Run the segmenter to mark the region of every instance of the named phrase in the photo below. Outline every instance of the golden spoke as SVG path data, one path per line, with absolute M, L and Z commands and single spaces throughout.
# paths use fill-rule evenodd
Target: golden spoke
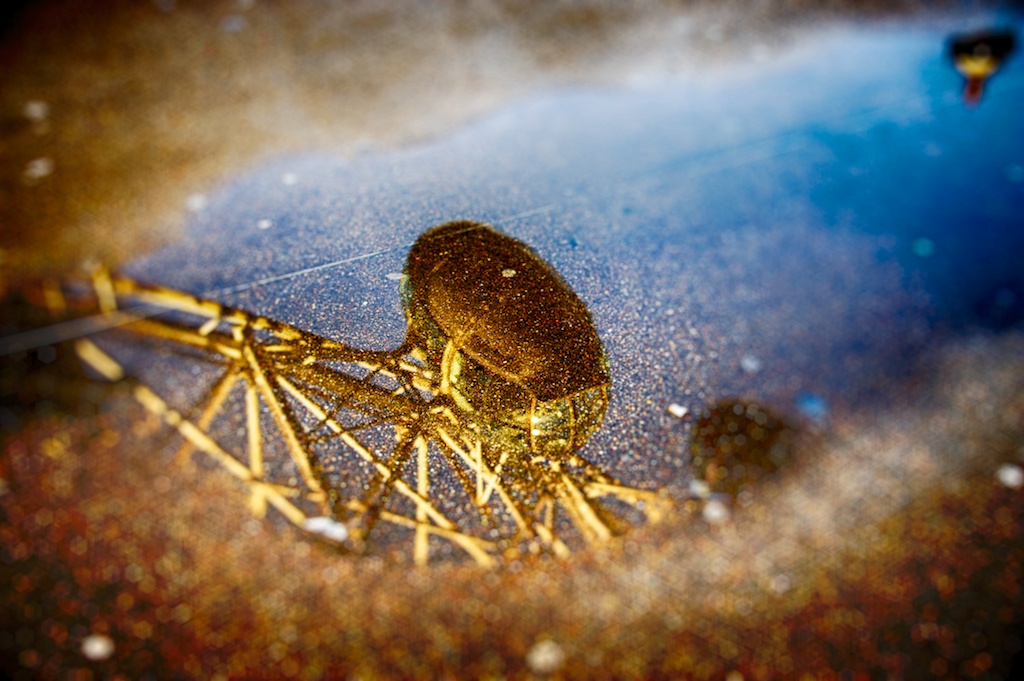
M 426 523 L 427 515 L 425 508 L 417 506 L 416 513 L 417 526 L 415 535 L 414 558 L 417 565 L 426 565 L 429 555 L 428 535 Z M 427 498 L 429 494 L 428 448 L 422 436 L 417 436 L 415 443 L 418 455 L 417 486 L 417 493 L 423 498 Z
M 495 560 L 491 554 L 494 548 L 494 543 L 463 533 L 451 528 L 447 528 L 426 524 L 422 524 L 415 520 L 389 511 L 382 511 L 381 518 L 396 525 L 400 525 L 413 529 L 424 527 L 426 532 L 447 539 L 464 550 L 480 564 L 485 567 L 492 567 Z
M 274 505 L 287 519 L 298 527 L 302 527 L 307 519 L 304 513 L 285 497 L 295 495 L 295 490 L 265 483 L 254 476 L 252 469 L 246 467 L 221 447 L 206 433 L 204 428 L 196 425 L 168 406 L 165 401 L 145 385 L 136 382 L 132 392 L 137 401 L 148 411 L 157 416 L 174 428 L 195 448 L 210 456 L 237 478 L 249 484 L 254 493 Z M 76 343 L 81 357 L 105 376 L 119 380 L 123 373 L 118 363 L 88 340 L 83 339 Z
M 277 398 L 250 344 L 246 343 L 242 348 L 242 353 L 247 363 L 251 378 L 260 392 L 286 442 L 291 458 L 298 468 L 303 479 L 308 488 L 313 491 L 321 491 L 321 486 L 314 476 L 310 462 L 291 420 L 286 413 L 286 407 Z
M 610 528 L 600 519 L 590 503 L 568 475 L 562 473 L 561 478 L 561 485 L 556 489 L 563 504 L 573 518 L 575 524 L 589 541 L 604 541 L 610 539 L 612 535 Z
M 474 468 L 475 462 L 473 458 L 454 442 L 445 429 L 438 429 L 438 434 L 446 446 L 453 452 L 480 477 L 484 478 L 489 485 L 488 491 L 483 500 L 485 504 L 491 492 L 496 490 L 504 507 L 512 516 L 521 531 L 529 531 L 529 526 L 518 506 L 511 498 L 507 491 L 501 483 L 497 474 L 488 470 L 485 463 L 481 460 L 478 468 Z
M 252 476 L 257 480 L 262 480 L 264 475 L 263 464 L 262 437 L 259 415 L 259 396 L 255 385 L 250 381 L 246 386 L 245 396 L 249 459 L 249 465 Z M 266 510 L 266 497 L 261 486 L 253 486 L 250 505 L 253 514 L 259 517 L 264 517 Z
M 670 502 L 662 495 L 657 492 L 599 482 L 590 482 L 584 486 L 584 492 L 588 498 L 599 498 L 605 496 L 612 496 L 635 507 L 641 508 L 651 522 L 659 522 L 667 512 Z
M 242 356 L 240 345 L 234 340 L 219 334 L 202 335 L 197 331 L 158 320 L 150 319 L 139 319 L 126 325 L 126 328 L 144 335 L 162 339 L 188 346 L 210 350 L 230 360 L 240 360 Z
M 221 376 L 211 390 L 207 405 L 197 420 L 197 425 L 204 431 L 208 429 L 223 405 L 238 379 L 236 368 L 232 367 Z M 186 440 L 179 449 L 174 458 L 175 462 L 184 463 L 194 449 L 191 443 Z

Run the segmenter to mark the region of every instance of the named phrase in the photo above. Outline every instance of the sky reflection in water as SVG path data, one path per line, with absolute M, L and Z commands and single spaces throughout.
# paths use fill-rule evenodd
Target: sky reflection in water
M 358 346 L 385 349 L 399 345 L 405 330 L 396 279 L 412 241 L 431 225 L 461 218 L 489 222 L 530 244 L 556 267 L 589 305 L 611 355 L 615 396 L 606 433 L 596 436 L 595 450 L 665 449 L 674 445 L 664 408 L 673 401 L 694 408 L 726 394 L 746 395 L 797 411 L 810 400 L 826 405 L 875 398 L 907 369 L 907 357 L 946 333 L 1014 326 L 1024 317 L 1024 231 L 1019 226 L 1024 210 L 1024 61 L 1012 57 L 987 87 L 981 106 L 970 108 L 961 101 L 962 80 L 947 58 L 947 34 L 931 29 L 829 29 L 761 63 L 716 67 L 702 75 L 617 89 L 577 89 L 540 94 L 475 123 L 451 138 L 397 153 L 370 153 L 348 160 L 312 154 L 277 159 L 208 194 L 194 217 L 187 241 L 132 263 L 128 274 L 222 300 Z

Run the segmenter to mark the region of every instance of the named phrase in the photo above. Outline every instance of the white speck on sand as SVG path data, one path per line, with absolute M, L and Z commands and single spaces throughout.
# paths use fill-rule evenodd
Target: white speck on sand
M 22 173 L 26 180 L 35 181 L 49 176 L 54 171 L 54 164 L 53 160 L 47 157 L 40 157 L 29 162 Z
M 745 354 L 740 361 L 740 365 L 743 371 L 749 374 L 753 374 L 758 372 L 762 369 L 763 365 L 762 361 L 757 357 L 751 354 Z
M 718 500 L 714 499 L 709 501 L 705 504 L 702 512 L 705 520 L 711 524 L 721 524 L 729 520 L 730 515 L 730 511 L 726 504 Z
M 676 418 L 681 419 L 685 417 L 689 412 L 688 408 L 682 405 L 675 403 L 673 403 L 668 406 L 667 410 L 669 414 Z
M 527 665 L 534 674 L 552 674 L 564 665 L 565 655 L 561 647 L 555 642 L 549 639 L 543 639 L 534 644 L 528 652 L 526 658 Z
M 80 649 L 83 655 L 90 660 L 95 661 L 102 661 L 108 659 L 113 655 L 115 648 L 114 641 L 108 636 L 100 634 L 92 634 L 85 637 L 82 641 Z
M 331 518 L 322 516 L 305 519 L 304 528 L 310 532 L 321 536 L 332 541 L 341 542 L 347 539 L 349 535 L 347 528 L 345 525 Z
M 506 278 L 511 278 L 515 276 L 517 272 L 511 268 L 507 268 L 502 270 L 502 276 Z
M 31 121 L 36 123 L 40 123 L 46 120 L 49 115 L 49 106 L 46 102 L 39 100 L 28 100 L 25 105 L 23 111 L 24 116 Z
M 996 476 L 999 482 L 1006 487 L 1012 489 L 1021 489 L 1024 485 L 1024 469 L 1017 465 L 1008 463 L 1000 466 L 996 472 Z
M 711 493 L 710 487 L 706 481 L 702 480 L 692 480 L 689 485 L 689 490 L 692 496 L 699 499 L 707 499 Z

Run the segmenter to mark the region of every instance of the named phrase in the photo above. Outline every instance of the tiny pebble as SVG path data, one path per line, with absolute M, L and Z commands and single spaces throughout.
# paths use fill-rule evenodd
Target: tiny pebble
M 49 107 L 46 102 L 39 100 L 31 100 L 25 103 L 23 111 L 25 117 L 30 120 L 37 123 L 41 122 L 47 119 L 49 114 Z
M 755 356 L 750 354 L 745 354 L 740 361 L 740 365 L 744 372 L 752 374 L 758 372 L 763 367 L 761 360 Z
M 26 166 L 23 172 L 25 178 L 29 180 L 36 180 L 44 178 L 52 174 L 54 167 L 54 163 L 51 158 L 44 157 L 40 157 L 29 162 Z
M 535 643 L 527 653 L 526 662 L 531 671 L 536 674 L 550 674 L 560 669 L 565 660 L 565 654 L 557 643 L 549 639 L 544 639 Z
M 80 649 L 83 655 L 87 658 L 94 661 L 102 661 L 108 659 L 113 655 L 115 647 L 114 642 L 109 636 L 98 634 L 92 634 L 85 637 L 82 641 Z
M 1015 464 L 1006 463 L 1001 466 L 997 469 L 996 475 L 999 482 L 1006 487 L 1012 489 L 1021 489 L 1024 485 L 1024 469 Z
M 673 403 L 668 406 L 667 410 L 669 414 L 676 418 L 682 419 L 689 413 L 689 409 L 681 404 Z
M 710 500 L 704 505 L 703 512 L 703 516 L 706 521 L 711 524 L 720 524 L 725 522 L 729 519 L 730 513 L 729 508 L 722 502 L 718 500 Z
M 349 534 L 345 525 L 328 517 L 319 516 L 306 519 L 303 527 L 308 531 L 334 541 L 341 542 L 347 539 Z
M 707 482 L 703 480 L 692 480 L 689 485 L 689 490 L 692 496 L 699 499 L 707 499 L 711 493 L 711 489 Z

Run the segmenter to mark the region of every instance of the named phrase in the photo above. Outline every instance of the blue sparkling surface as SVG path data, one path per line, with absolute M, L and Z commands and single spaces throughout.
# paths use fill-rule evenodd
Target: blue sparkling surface
M 665 409 L 673 401 L 695 409 L 727 394 L 762 400 L 816 421 L 820 405 L 849 407 L 880 399 L 912 368 L 914 354 L 953 335 L 1022 326 L 1024 312 L 1024 59 L 1015 54 L 989 83 L 979 107 L 966 107 L 961 98 L 962 83 L 947 56 L 948 31 L 906 24 L 886 27 L 843 26 L 823 30 L 762 62 L 715 66 L 706 72 L 618 88 L 565 90 L 537 94 L 441 140 L 410 149 L 343 159 L 311 153 L 277 159 L 209 192 L 183 243 L 135 262 L 128 271 L 136 277 L 203 294 L 363 347 L 395 348 L 405 334 L 396 278 L 415 236 L 432 225 L 460 218 L 489 222 L 530 244 L 557 268 L 590 306 L 611 355 L 616 394 L 606 427 L 591 443 L 596 452 L 613 448 L 621 461 L 649 449 L 673 450 L 679 438 Z

